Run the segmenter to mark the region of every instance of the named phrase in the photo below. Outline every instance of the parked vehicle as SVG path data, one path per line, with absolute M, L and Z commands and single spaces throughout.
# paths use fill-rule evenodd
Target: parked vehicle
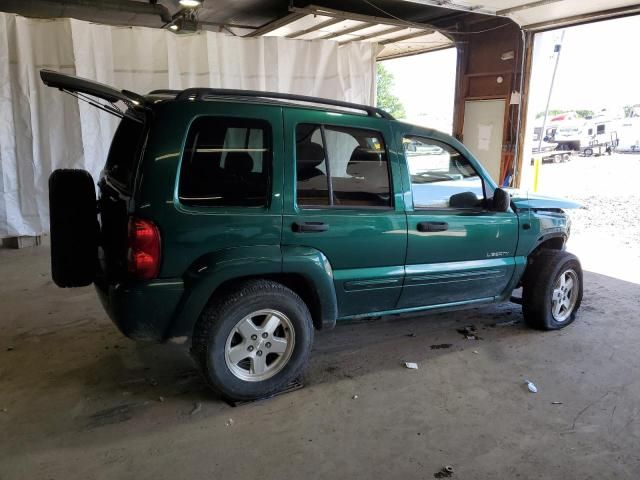
M 620 134 L 620 142 L 617 148 L 617 151 L 624 152 L 629 152 L 633 153 L 640 152 L 640 117 L 637 116 L 625 118 L 621 123 Z
M 577 258 L 564 250 L 571 224 L 563 209 L 579 207 L 577 203 L 501 190 L 469 151 L 450 135 L 396 121 L 381 109 L 337 101 L 277 93 L 210 89 L 156 91 L 144 96 L 44 69 L 41 76 L 46 85 L 77 95 L 96 97 L 102 108 L 121 117 L 98 187 L 97 211 L 93 178 L 83 170 L 55 170 L 50 179 L 52 277 L 61 288 L 94 284 L 107 313 L 122 332 L 134 340 L 187 342 L 209 385 L 227 397 L 247 400 L 274 394 L 299 376 L 309 358 L 315 330 L 332 328 L 339 321 L 361 317 L 460 308 L 510 300 L 513 290 L 523 285 L 523 317 L 533 328 L 560 329 L 574 321 L 583 295 L 582 269 Z M 127 110 L 114 109 L 114 102 L 125 103 Z
M 545 122 L 542 116 L 535 121 L 533 132 L 533 143 L 531 161 L 532 166 L 536 157 L 539 157 L 543 163 L 553 162 L 554 163 L 563 163 L 571 160 L 571 150 L 562 150 L 559 145 L 555 142 L 555 136 L 557 129 L 568 122 L 574 121 L 576 117 L 575 112 L 568 112 L 552 117 Z M 543 122 L 544 124 L 544 134 L 543 131 Z
M 557 128 L 553 141 L 558 145 L 558 150 L 565 150 L 576 151 L 584 156 L 599 155 L 606 153 L 610 155 L 619 144 L 618 133 L 618 121 L 611 119 L 603 114 L 565 124 Z

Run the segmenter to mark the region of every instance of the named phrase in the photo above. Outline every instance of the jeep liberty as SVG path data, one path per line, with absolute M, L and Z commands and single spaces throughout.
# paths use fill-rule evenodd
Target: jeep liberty
M 310 355 L 315 330 L 326 329 L 345 319 L 422 311 L 439 311 L 512 300 L 522 304 L 524 320 L 533 327 L 546 330 L 563 328 L 574 320 L 582 299 L 583 279 L 579 259 L 564 250 L 571 226 L 564 209 L 580 207 L 573 202 L 523 194 L 499 188 L 465 146 L 449 135 L 394 120 L 389 114 L 375 107 L 281 93 L 197 88 L 180 91 L 158 90 L 144 96 L 73 76 L 42 69 L 42 81 L 121 118 L 98 183 L 84 170 L 56 170 L 49 176 L 52 276 L 60 288 L 94 284 L 105 310 L 123 334 L 137 341 L 187 342 L 208 384 L 227 398 L 247 400 L 265 397 L 286 387 L 301 374 Z M 511 298 L 513 289 L 523 287 L 522 299 Z

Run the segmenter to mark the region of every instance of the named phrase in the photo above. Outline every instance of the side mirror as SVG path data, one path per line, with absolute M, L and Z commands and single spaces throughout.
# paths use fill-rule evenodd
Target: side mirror
M 492 201 L 492 210 L 498 212 L 505 212 L 509 210 L 510 204 L 511 199 L 510 194 L 501 188 L 495 188 L 494 195 Z

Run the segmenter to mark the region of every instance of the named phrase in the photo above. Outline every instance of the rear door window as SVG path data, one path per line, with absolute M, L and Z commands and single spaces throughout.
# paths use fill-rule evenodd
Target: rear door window
M 310 124 L 299 124 L 296 131 L 297 204 L 303 206 L 391 207 L 391 199 L 388 164 L 386 150 L 381 134 L 375 131 L 346 127 Z
M 266 206 L 270 189 L 271 167 L 271 132 L 268 123 L 260 120 L 214 117 L 203 117 L 193 123 L 189 133 L 183 157 L 179 185 L 179 198 L 182 203 L 213 206 Z

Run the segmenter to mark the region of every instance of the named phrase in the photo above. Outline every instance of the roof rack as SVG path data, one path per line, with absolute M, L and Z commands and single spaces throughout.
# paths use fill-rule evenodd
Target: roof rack
M 178 92 L 171 90 L 163 90 L 150 92 L 150 94 L 176 94 L 176 100 L 202 100 L 207 96 L 218 96 L 266 98 L 280 99 L 328 105 L 362 111 L 366 112 L 368 116 L 377 116 L 391 120 L 395 119 L 391 114 L 379 108 L 365 105 L 342 101 L 317 97 L 275 92 L 234 89 L 202 88 L 191 88 Z
M 146 95 L 173 95 L 177 96 L 181 91 L 182 90 L 168 89 L 159 89 L 151 91 Z

